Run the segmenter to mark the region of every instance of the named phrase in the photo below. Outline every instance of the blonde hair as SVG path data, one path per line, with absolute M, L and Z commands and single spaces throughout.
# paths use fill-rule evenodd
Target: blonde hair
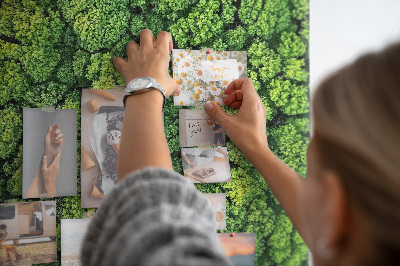
M 314 138 L 322 165 L 336 171 L 340 176 L 348 197 L 363 213 L 372 228 L 371 234 L 373 238 L 378 262 L 390 264 L 400 264 L 400 125 L 400 44 L 395 44 L 378 53 L 371 53 L 363 56 L 350 65 L 346 66 L 327 78 L 321 83 L 314 96 L 313 103 Z

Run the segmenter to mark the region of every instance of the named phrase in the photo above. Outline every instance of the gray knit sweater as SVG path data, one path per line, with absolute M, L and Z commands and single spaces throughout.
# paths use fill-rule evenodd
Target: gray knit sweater
M 208 266 L 231 265 L 230 261 L 223 254 L 216 232 L 215 214 L 210 203 L 204 195 L 197 191 L 193 184 L 180 175 L 172 171 L 155 168 L 147 168 L 132 173 L 121 182 L 103 202 L 90 225 L 82 244 L 81 257 L 82 264 L 95 266 L 106 265 L 139 265 L 154 266 L 158 265 L 191 266 L 210 265 Z

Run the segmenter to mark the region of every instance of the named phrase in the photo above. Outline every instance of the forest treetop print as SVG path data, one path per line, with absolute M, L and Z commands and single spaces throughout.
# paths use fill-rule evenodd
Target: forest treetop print
M 75 0 L 22 0 L 3 0 L 0 9 L 0 201 L 15 199 L 22 202 L 22 109 L 52 106 L 58 109 L 78 109 L 78 134 L 77 139 L 78 175 L 80 171 L 80 114 L 82 89 L 110 89 L 125 86 L 123 78 L 114 67 L 112 61 L 115 56 L 126 57 L 126 44 L 132 40 L 138 42 L 141 29 L 148 28 L 157 36 L 159 31 L 167 31 L 172 35 L 175 49 L 199 50 L 207 47 L 215 51 L 247 51 L 247 76 L 252 79 L 256 89 L 267 109 L 267 134 L 271 150 L 287 164 L 302 176 L 306 175 L 306 148 L 309 141 L 309 73 L 308 69 L 309 17 L 309 0 L 188 0 L 136 0 L 89 0 L 85 1 Z M 255 265 L 302 265 L 307 263 L 307 248 L 261 176 L 232 142 L 227 137 L 226 144 L 228 149 L 232 183 L 196 184 L 197 189 L 204 193 L 226 193 L 226 230 L 218 232 L 245 232 L 257 234 Z M 194 109 L 190 107 L 174 106 L 171 96 L 165 106 L 165 132 L 172 157 L 174 170 L 183 174 L 178 136 L 179 126 L 179 109 Z M 60 219 L 82 218 L 83 213 L 93 209 L 81 209 L 80 180 L 78 176 L 78 196 L 55 198 L 57 205 L 57 233 L 58 257 L 60 260 Z M 228 106 L 224 106 L 228 113 L 236 113 Z

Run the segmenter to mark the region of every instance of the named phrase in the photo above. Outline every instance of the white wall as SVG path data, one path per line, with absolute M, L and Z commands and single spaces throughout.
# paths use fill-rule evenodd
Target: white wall
M 343 65 L 352 61 L 360 55 L 368 51 L 375 50 L 379 50 L 391 42 L 400 41 L 400 0 L 310 0 L 310 93 L 311 95 L 320 82 L 327 74 Z
M 400 41 L 400 0 L 310 0 L 310 94 L 312 95 L 316 87 L 319 83 L 327 74 L 343 65 L 352 61 L 360 55 L 368 51 L 375 50 L 379 50 L 391 42 Z

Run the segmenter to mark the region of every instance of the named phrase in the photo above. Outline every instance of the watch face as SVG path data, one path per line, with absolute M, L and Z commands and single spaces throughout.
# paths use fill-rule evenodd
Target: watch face
M 148 86 L 151 82 L 149 78 L 145 77 L 141 78 L 139 78 L 135 80 L 134 81 L 132 84 L 131 88 L 137 90 L 135 89 L 140 89 L 147 88 Z

